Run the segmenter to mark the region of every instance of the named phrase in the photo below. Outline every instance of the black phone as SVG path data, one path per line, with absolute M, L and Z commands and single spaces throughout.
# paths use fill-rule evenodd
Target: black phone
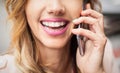
M 79 35 L 76 36 L 77 39 L 79 51 L 80 55 L 83 56 L 85 52 L 85 42 L 87 38 Z M 78 29 L 79 28 L 89 29 L 89 26 L 86 24 L 82 23 L 78 25 Z M 82 6 L 83 10 L 85 10 L 85 6 L 88 2 L 88 0 L 84 0 L 83 4 L 83 8 Z

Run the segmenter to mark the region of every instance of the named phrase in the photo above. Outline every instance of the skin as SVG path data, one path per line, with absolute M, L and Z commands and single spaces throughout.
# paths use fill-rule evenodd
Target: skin
M 82 0 L 50 0 L 52 1 L 46 0 L 29 0 L 26 6 L 25 10 L 28 22 L 29 25 L 32 31 L 34 36 L 37 38 L 36 42 L 40 51 L 40 55 L 41 63 L 45 64 L 43 65 L 48 65 L 51 70 L 56 73 L 71 73 L 73 72 L 73 68 L 71 64 L 71 61 L 69 61 L 69 47 L 70 43 L 69 42 L 71 38 L 72 34 L 80 35 L 89 38 L 86 43 L 86 49 L 84 57 L 79 54 L 79 49 L 77 49 L 77 54 L 76 56 L 77 60 L 77 64 L 78 68 L 83 72 L 81 73 L 101 73 L 103 72 L 102 65 L 101 66 L 103 56 L 104 48 L 106 42 L 106 38 L 104 33 L 103 20 L 103 15 L 91 9 L 90 4 L 86 5 L 86 10 L 82 11 Z M 41 20 L 47 19 L 48 18 L 62 18 L 67 20 L 70 21 L 68 27 L 67 31 L 63 34 L 55 36 L 48 35 L 42 28 L 40 21 Z M 75 25 L 76 25 L 83 22 L 86 23 L 90 26 L 90 30 L 83 29 L 81 28 L 77 29 L 73 29 Z M 79 17 L 80 15 L 85 16 L 89 16 L 87 17 Z M 64 56 L 64 60 L 63 58 Z

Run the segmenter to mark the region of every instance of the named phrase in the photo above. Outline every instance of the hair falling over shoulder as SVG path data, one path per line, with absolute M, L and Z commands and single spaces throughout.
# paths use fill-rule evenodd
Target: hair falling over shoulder
M 35 48 L 35 45 L 32 34 L 28 25 L 27 26 L 27 22 L 25 12 L 25 5 L 27 2 L 27 0 L 6 0 L 6 9 L 8 13 L 8 17 L 10 21 L 11 20 L 13 24 L 12 23 L 11 38 L 11 42 L 9 51 L 11 51 L 11 49 L 14 53 L 15 58 L 16 62 L 16 64 L 18 68 L 21 72 L 22 73 L 50 73 L 50 71 L 49 71 L 43 67 L 41 66 L 43 65 L 38 66 L 38 61 L 39 63 L 38 58 L 39 54 L 37 49 L 33 49 Z
M 13 21 L 12 22 L 11 37 L 11 42 L 9 51 L 13 50 L 12 51 L 15 53 L 13 54 L 15 57 L 17 67 L 21 72 L 22 73 L 53 73 L 50 71 L 44 66 L 40 64 L 39 57 L 40 56 L 39 49 L 37 49 L 37 47 L 35 43 L 35 37 L 33 36 L 31 31 L 28 25 L 25 13 L 25 5 L 27 4 L 27 0 L 5 0 L 6 7 L 7 13 L 8 11 L 8 16 L 9 20 Z M 100 11 L 100 4 L 98 0 L 88 0 L 88 1 L 91 5 L 93 10 L 99 10 L 95 8 L 97 4 L 97 8 L 98 6 Z

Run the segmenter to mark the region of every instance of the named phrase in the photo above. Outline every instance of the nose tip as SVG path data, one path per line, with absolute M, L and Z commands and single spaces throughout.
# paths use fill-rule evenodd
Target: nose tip
M 49 14 L 58 15 L 64 15 L 65 11 L 65 8 L 63 4 L 62 6 L 62 4 L 58 2 L 54 2 L 52 3 L 47 7 L 47 11 Z
M 63 15 L 64 14 L 64 10 L 63 9 L 53 8 L 55 9 L 51 9 L 47 12 L 50 14 L 57 15 Z

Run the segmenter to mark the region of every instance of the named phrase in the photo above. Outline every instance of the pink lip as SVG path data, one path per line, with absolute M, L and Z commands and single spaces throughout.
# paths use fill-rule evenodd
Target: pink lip
M 54 36 L 61 35 L 65 33 L 68 27 L 68 23 L 69 21 L 65 19 L 57 18 L 48 18 L 50 19 L 45 19 L 40 21 L 51 22 L 66 22 L 66 26 L 63 28 L 57 29 L 53 29 L 48 27 L 42 26 L 43 30 L 48 34 Z

